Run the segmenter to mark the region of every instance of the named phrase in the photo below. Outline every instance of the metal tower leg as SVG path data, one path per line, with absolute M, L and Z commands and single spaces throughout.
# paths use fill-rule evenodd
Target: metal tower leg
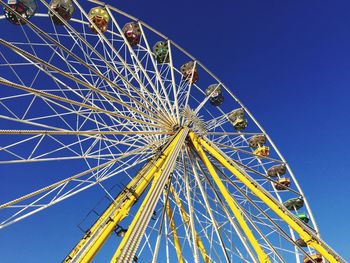
M 244 218 L 236 203 L 235 199 L 233 198 L 228 190 L 221 180 L 213 166 L 199 143 L 198 137 L 193 133 L 191 132 L 189 135 L 192 141 L 194 147 L 203 162 L 206 166 L 208 170 L 219 189 L 228 205 L 232 211 L 243 231 L 257 254 L 258 258 L 259 258 L 259 262 L 266 263 L 270 262 L 270 261 L 267 255 L 261 247 Z
M 123 239 L 111 260 L 113 263 L 117 262 L 120 263 L 131 262 L 141 241 L 142 237 L 151 218 L 152 214 L 169 177 L 172 173 L 176 163 L 177 158 L 188 134 L 189 129 L 185 127 L 179 131 L 174 139 L 169 146 L 170 151 L 165 157 L 165 161 L 163 167 L 154 173 L 154 178 L 151 186 L 148 192 Z
M 203 146 L 213 157 L 241 181 L 245 186 L 268 206 L 295 231 L 299 234 L 302 239 L 306 242 L 309 247 L 313 248 L 317 251 L 327 260 L 332 263 L 341 262 L 346 262 L 338 255 L 314 233 L 309 229 L 297 218 L 262 187 L 251 178 L 246 172 L 242 170 L 227 156 L 219 149 L 211 144 L 209 140 L 197 137 L 194 133 L 190 133 L 190 136 L 194 144 Z

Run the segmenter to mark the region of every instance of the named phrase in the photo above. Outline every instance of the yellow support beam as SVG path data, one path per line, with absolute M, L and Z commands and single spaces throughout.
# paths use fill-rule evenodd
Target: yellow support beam
M 128 262 L 131 254 L 138 246 L 138 241 L 141 241 L 141 237 L 145 228 L 147 227 L 149 213 L 150 207 L 155 206 L 171 172 L 175 165 L 178 154 L 188 134 L 188 128 L 184 128 L 179 131 L 164 153 L 161 158 L 165 158 L 162 167 L 153 173 L 153 181 L 141 205 L 129 226 L 128 230 L 122 240 L 112 258 L 110 262 L 113 263 L 121 263 Z
M 189 132 L 189 137 L 190 137 L 194 147 L 201 159 L 207 168 L 209 172 L 228 205 L 233 213 L 246 236 L 258 256 L 259 262 L 264 263 L 269 263 L 270 261 L 267 255 L 261 247 L 244 218 L 243 215 L 237 205 L 235 200 L 230 193 L 218 175 L 214 167 L 206 155 L 200 144 L 197 136 L 193 132 Z
M 170 226 L 171 228 L 174 241 L 174 244 L 178 260 L 179 263 L 184 263 L 183 257 L 182 255 L 181 246 L 177 232 L 176 226 L 173 217 L 173 213 L 169 202 L 167 202 L 166 205 L 166 211 L 170 222 Z
M 217 161 L 227 169 L 253 193 L 267 205 L 273 211 L 291 227 L 294 231 L 298 233 L 301 238 L 306 242 L 309 247 L 313 248 L 321 254 L 325 259 L 331 263 L 344 262 L 341 257 L 332 250 L 321 240 L 315 235 L 310 232 L 300 221 L 293 217 L 293 214 L 286 209 L 273 197 L 262 187 L 251 178 L 248 174 L 244 174 L 227 156 L 219 150 L 212 146 L 210 142 L 202 138 L 198 138 L 195 134 L 191 133 L 190 136 L 193 141 L 196 145 L 200 145 L 204 147 Z
M 211 261 L 207 253 L 203 243 L 201 239 L 197 233 L 195 229 L 193 231 L 192 229 L 189 216 L 186 211 L 178 195 L 175 191 L 173 187 L 171 185 L 170 191 L 174 198 L 177 205 L 179 209 L 184 222 L 189 226 L 191 232 L 192 230 L 195 234 L 195 239 L 198 247 L 205 263 L 211 263 Z
M 148 162 L 129 183 L 121 194 L 120 193 L 111 204 L 98 219 L 85 235 L 64 260 L 64 262 L 90 262 L 117 226 L 128 214 L 130 209 L 138 199 L 138 198 L 144 191 L 153 179 L 155 173 L 161 169 L 164 165 L 167 157 L 171 152 L 174 147 L 174 142 L 171 142 L 158 159 Z

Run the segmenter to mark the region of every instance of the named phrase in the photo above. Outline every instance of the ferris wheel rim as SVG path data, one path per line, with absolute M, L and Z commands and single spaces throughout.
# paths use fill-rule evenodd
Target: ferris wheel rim
M 232 91 L 225 86 L 220 80 L 199 61 L 197 60 L 190 54 L 181 47 L 174 42 L 168 39 L 162 34 L 142 21 L 138 20 L 135 18 L 113 7 L 108 6 L 113 10 L 128 17 L 129 18 L 134 20 L 138 22 L 160 36 L 167 40 L 174 46 L 185 54 L 199 65 L 218 82 L 233 99 L 246 111 L 249 116 L 263 133 L 267 138 L 270 143 L 273 147 L 282 161 L 287 165 L 287 168 L 293 180 L 296 184 L 296 187 L 301 194 L 305 199 L 305 203 L 307 207 L 307 210 L 313 222 L 313 224 L 316 228 L 318 235 L 318 231 L 316 223 L 314 220 L 311 209 L 310 209 L 307 201 L 305 196 L 300 187 L 297 180 L 294 175 L 289 165 L 285 160 L 281 153 L 280 153 L 278 149 L 272 141 L 270 137 L 250 112 L 240 101 L 232 92 Z M 41 17 L 39 16 L 47 17 L 47 14 L 39 14 L 36 16 Z M 97 1 L 90 1 L 95 3 L 99 2 L 101 5 L 101 2 Z M 79 19 L 74 21 L 79 23 Z M 278 192 L 276 196 L 279 196 Z M 1 19 L 5 17 L 0 17 Z
M 271 138 L 268 134 L 254 117 L 248 109 L 232 92 L 222 81 L 203 64 L 183 48 L 175 42 L 166 37 L 166 36 L 154 28 L 143 21 L 138 19 L 137 18 L 126 13 L 117 8 L 99 1 L 93 0 L 87 0 L 90 2 L 103 6 L 108 7 L 112 10 L 122 15 L 142 24 L 144 26 L 164 39 L 167 40 L 174 46 L 203 68 L 208 74 L 214 78 L 237 103 L 241 105 L 241 106 L 249 116 L 255 123 L 267 138 L 281 159 L 287 166 L 288 171 L 289 171 L 291 176 L 296 184 L 298 190 L 305 199 L 305 203 L 308 208 L 307 210 L 309 211 L 311 219 L 312 220 L 317 231 L 318 232 L 317 226 L 313 216 L 312 211 L 309 207 L 307 200 L 294 175 L 289 165 L 286 161 L 283 156 L 273 142 Z M 74 22 L 87 24 L 89 23 L 78 19 L 73 18 L 70 20 Z M 48 13 L 38 13 L 35 17 L 49 17 Z M 3 14 L 0 19 L 4 19 L 5 17 Z

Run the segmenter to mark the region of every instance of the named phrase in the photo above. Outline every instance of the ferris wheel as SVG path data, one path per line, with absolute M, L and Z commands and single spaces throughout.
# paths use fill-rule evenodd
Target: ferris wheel
M 32 171 L 58 169 L 60 177 L 42 179 L 34 176 L 23 185 L 19 192 L 10 192 L 11 199 L 0 200 L 0 230 L 61 202 L 69 202 L 70 198 L 92 187 L 100 187 L 111 201 L 88 227 L 75 247 L 64 256 L 64 262 L 91 262 L 109 238 L 116 235 L 110 262 L 318 262 L 346 262 L 320 238 L 318 229 L 307 201 L 288 164 L 263 128 L 229 88 L 201 63 L 175 43 L 145 23 L 113 7 L 98 1 L 56 0 L 10 0 L 0 2 L 5 14 L 0 17 L 2 32 L 16 31 L 16 34 L 1 33 L 0 42 L 0 165 L 2 171 L 15 167 L 14 171 Z M 118 193 L 107 188 L 104 183 L 119 186 Z M 14 175 L 8 184 L 19 179 Z

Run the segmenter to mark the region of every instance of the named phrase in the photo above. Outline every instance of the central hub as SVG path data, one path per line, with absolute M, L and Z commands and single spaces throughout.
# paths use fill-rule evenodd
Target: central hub
M 197 113 L 196 111 L 188 107 L 187 107 L 182 110 L 182 117 L 183 117 L 185 121 L 184 120 L 185 125 L 186 125 L 191 128 L 199 134 L 202 135 L 206 134 L 206 124 L 202 119 Z
M 175 124 L 174 126 L 173 124 L 172 130 L 174 133 L 178 131 L 181 127 L 179 124 Z

